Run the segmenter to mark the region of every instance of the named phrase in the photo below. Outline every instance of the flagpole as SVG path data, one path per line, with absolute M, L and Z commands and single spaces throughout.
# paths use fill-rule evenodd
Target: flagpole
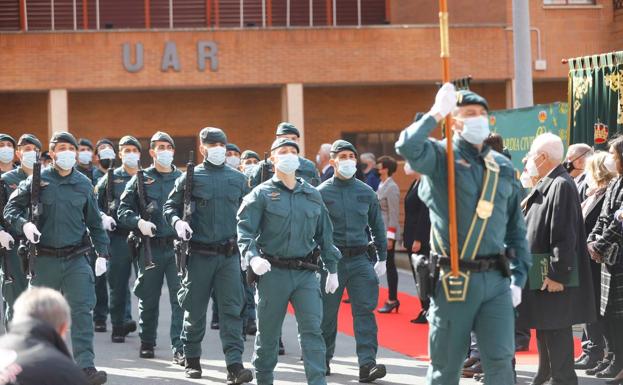
M 457 277 L 459 273 L 458 241 L 456 207 L 455 170 L 454 154 L 453 149 L 453 134 L 451 128 L 451 118 L 449 114 L 445 119 L 445 131 L 447 143 L 447 165 L 448 173 L 447 177 L 448 187 L 448 203 L 450 255 L 451 269 L 452 276 Z M 447 4 L 447 0 L 439 0 L 439 14 L 441 58 L 442 62 L 442 77 L 443 83 L 450 82 L 450 66 L 448 13 Z

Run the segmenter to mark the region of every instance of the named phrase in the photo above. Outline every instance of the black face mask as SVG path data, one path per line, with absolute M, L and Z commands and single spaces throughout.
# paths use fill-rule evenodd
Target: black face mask
M 100 163 L 101 167 L 105 169 L 109 169 L 114 163 L 114 160 L 112 159 L 101 159 L 99 163 Z
M 570 173 L 575 170 L 575 168 L 573 164 L 573 161 L 568 160 L 563 163 L 563 166 L 568 173 Z

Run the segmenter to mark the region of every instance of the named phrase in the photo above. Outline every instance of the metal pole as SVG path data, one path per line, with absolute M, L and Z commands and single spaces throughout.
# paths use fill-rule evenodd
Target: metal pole
M 53 32 L 55 29 L 55 7 L 54 0 L 51 0 L 51 28 Z
M 312 27 L 313 27 L 313 0 L 309 0 L 309 26 Z
M 88 25 L 88 0 L 82 0 L 83 22 L 83 29 L 86 30 L 89 28 Z
M 150 4 L 150 0 L 144 0 L 145 23 L 145 27 L 146 29 L 150 29 L 151 27 L 151 21 Z
M 77 11 L 76 0 L 73 0 L 73 27 L 74 31 L 77 30 Z
M 361 27 L 362 23 L 362 15 L 361 4 L 361 0 L 357 0 L 357 4 L 358 22 L 358 26 Z
M 286 13 L 286 26 L 289 27 L 290 27 L 290 14 L 291 10 L 290 9 L 291 7 L 290 0 L 287 0 L 286 3 L 286 8 L 287 6 Z
M 240 28 L 244 28 L 244 0 L 240 0 L 239 4 L 240 10 Z
M 100 28 L 100 11 L 99 0 L 96 0 L 96 29 L 99 30 Z
M 333 26 L 337 26 L 337 15 L 336 4 L 336 0 L 333 0 L 332 3 L 333 21 Z
M 533 105 L 532 65 L 531 54 L 530 24 L 529 5 L 528 0 L 513 0 L 512 4 L 513 26 L 514 66 L 515 76 L 514 83 L 514 97 L 513 104 L 514 108 L 528 107 Z
M 172 29 L 173 29 L 174 24 L 173 21 L 173 0 L 169 0 L 169 28 Z
M 266 0 L 262 0 L 262 27 L 265 28 L 266 26 Z

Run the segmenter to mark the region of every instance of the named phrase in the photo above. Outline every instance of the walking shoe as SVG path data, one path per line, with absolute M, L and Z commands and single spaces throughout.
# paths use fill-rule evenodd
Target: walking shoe
M 386 374 L 386 366 L 374 363 L 370 363 L 360 367 L 359 374 L 359 382 L 364 383 L 368 383 L 372 382 L 377 379 L 384 377 Z
M 622 367 L 615 361 L 618 361 L 615 356 L 615 359 L 603 370 L 596 373 L 595 376 L 598 378 L 613 378 L 621 371 Z
M 330 376 L 331 375 L 330 362 L 328 361 L 326 361 L 326 376 Z
M 185 357 L 183 352 L 181 351 L 177 351 L 173 354 L 173 358 L 172 360 L 173 364 L 176 364 L 184 367 L 185 365 Z
M 285 348 L 281 336 L 279 339 L 279 348 L 278 355 L 285 355 Z
M 125 327 L 123 326 L 114 326 L 113 324 L 112 330 L 111 339 L 113 343 L 124 343 L 126 334 L 125 331 Z
M 463 368 L 462 373 L 462 377 L 465 378 L 472 378 L 476 374 L 484 373 L 483 372 L 482 366 L 480 361 L 475 362 L 472 366 L 465 368 Z
M 200 359 L 201 358 L 198 357 L 194 358 L 186 358 L 185 363 L 185 376 L 188 378 L 198 379 L 201 378 L 202 372 L 200 364 Z
M 583 354 L 575 361 L 574 365 L 574 369 L 582 370 L 591 369 L 597 366 L 600 361 L 597 357 L 588 355 L 587 354 Z
M 237 363 L 226 366 L 228 371 L 227 378 L 227 385 L 237 385 L 247 383 L 253 381 L 253 376 L 251 370 L 243 368 L 243 364 Z
M 124 333 L 126 337 L 129 333 L 135 332 L 137 329 L 137 325 L 136 321 L 132 320 L 129 320 L 124 323 Z
M 602 360 L 593 368 L 585 370 L 585 374 L 590 375 L 597 375 L 595 374 L 604 370 L 610 365 L 610 361 L 608 360 Z
M 107 373 L 104 371 L 99 371 L 94 367 L 88 367 L 82 369 L 90 385 L 100 385 L 106 383 L 107 379 Z
M 417 324 L 425 324 L 428 322 L 426 316 L 427 316 L 427 312 L 425 310 L 421 310 L 417 317 L 409 321 L 412 323 Z
M 246 334 L 249 335 L 255 335 L 257 332 L 257 327 L 256 320 L 252 319 L 251 318 L 248 322 L 246 329 Z
M 94 321 L 94 331 L 97 332 L 106 332 L 107 330 L 107 326 L 106 321 Z
M 139 356 L 141 358 L 146 358 L 151 359 L 149 358 L 154 358 L 155 354 L 154 353 L 154 344 L 152 343 L 145 342 L 141 342 L 141 344 Z

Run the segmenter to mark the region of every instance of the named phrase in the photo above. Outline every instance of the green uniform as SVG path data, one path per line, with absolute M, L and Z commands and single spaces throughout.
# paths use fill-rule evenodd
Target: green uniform
M 97 167 L 94 167 L 92 172 L 93 178 L 93 183 L 96 184 L 97 184 L 102 177 L 106 175 L 106 172 Z
M 511 262 L 512 276 L 510 280 L 497 271 L 471 272 L 466 297 L 463 302 L 448 302 L 439 281 L 428 315 L 430 325 L 429 342 L 431 361 L 427 375 L 429 384 L 458 384 L 462 363 L 468 350 L 470 331 L 476 331 L 481 351 L 481 358 L 487 384 L 504 385 L 514 384 L 511 362 L 514 355 L 514 315 L 509 285 L 513 284 L 523 288 L 526 281 L 530 258 L 526 237 L 526 228 L 520 205 L 521 188 L 511 163 L 507 158 L 486 146 L 480 151 L 456 134 L 454 141 L 456 193 L 459 249 L 467 237 L 481 194 L 485 172 L 484 158 L 490 154 L 499 167 L 499 177 L 490 218 L 475 253 L 475 257 L 499 255 L 507 248 L 514 249 L 516 256 Z M 433 250 L 440 254 L 449 249 L 448 232 L 448 210 L 446 142 L 427 139 L 429 134 L 438 124 L 431 115 L 426 115 L 402 132 L 396 146 L 397 151 L 408 160 L 411 167 L 423 175 L 419 195 L 423 202 L 429 207 L 433 234 L 431 245 L 435 246 L 434 238 L 441 245 Z
M 244 347 L 241 333 L 243 325 L 241 315 L 245 302 L 241 277 L 240 258 L 235 246 L 236 234 L 236 213 L 244 196 L 248 192 L 245 175 L 224 164 L 218 166 L 206 161 L 194 169 L 192 197 L 195 207 L 190 223 L 193 231 L 187 268 L 178 296 L 180 304 L 185 311 L 182 338 L 185 356 L 189 358 L 201 357 L 201 343 L 205 333 L 207 309 L 212 289 L 218 302 L 220 324 L 219 333 L 227 365 L 242 363 L 242 354 Z M 167 221 L 173 226 L 182 216 L 186 173 L 176 181 L 175 187 L 164 207 L 164 214 Z
M 300 165 L 296 172 L 296 176 L 301 178 L 313 186 L 317 186 L 320 182 L 320 178 L 318 172 L 314 163 L 307 159 L 299 156 Z M 272 178 L 274 174 L 274 166 L 268 159 L 269 166 L 264 168 L 265 161 L 261 160 L 250 172 L 249 183 L 249 187 L 254 187 L 262 183 L 262 170 L 267 169 L 267 175 L 264 176 L 264 180 L 268 180 Z
M 150 221 L 156 225 L 155 237 L 151 238 L 153 260 L 155 267 L 145 271 L 142 252 L 139 262 L 139 274 L 134 287 L 134 293 L 139 299 L 139 313 L 140 337 L 142 342 L 155 345 L 159 310 L 159 301 L 164 278 L 166 277 L 171 307 L 171 325 L 170 330 L 171 348 L 174 353 L 182 350 L 182 344 L 180 340 L 182 325 L 183 312 L 179 305 L 177 298 L 177 292 L 180 288 L 180 282 L 176 269 L 173 246 L 175 231 L 164 219 L 162 212 L 162 208 L 177 179 L 182 173 L 174 167 L 171 173 L 161 174 L 153 166 L 144 170 L 145 181 L 144 185 L 148 202 L 155 202 L 156 209 L 151 215 Z M 138 222 L 140 218 L 138 206 L 137 179 L 135 175 L 128 183 L 120 199 L 118 214 L 119 224 L 125 228 L 130 228 L 138 232 Z
M 113 171 L 113 194 L 114 204 L 112 212 L 110 214 L 115 220 L 117 224 L 115 231 L 109 232 L 110 242 L 110 257 L 106 274 L 110 290 L 110 301 L 109 305 L 110 309 L 111 321 L 113 326 L 122 327 L 126 321 L 131 320 L 131 298 L 128 286 L 131 274 L 133 264 L 132 255 L 127 240 L 129 233 L 132 228 L 125 226 L 118 220 L 116 207 L 119 207 L 119 201 L 127 183 L 132 177 L 123 167 L 119 167 Z M 97 198 L 99 207 L 102 212 L 106 213 L 108 210 L 106 199 L 106 191 L 108 183 L 107 174 L 104 174 L 99 180 L 96 187 Z
M 249 261 L 255 256 L 266 255 L 283 259 L 301 258 L 310 254 L 319 244 L 324 265 L 329 272 L 336 273 L 340 253 L 332 244 L 332 225 L 326 208 L 318 191 L 302 179 L 298 177 L 295 188 L 291 190 L 275 177 L 260 185 L 245 197 L 238 213 L 238 236 L 241 255 Z M 309 270 L 292 270 L 273 266 L 271 270 L 260 277 L 257 287 L 258 296 L 257 309 L 258 332 L 256 336 L 253 363 L 255 367 L 258 385 L 273 384 L 273 371 L 277 361 L 279 336 L 289 301 L 293 304 L 298 325 L 299 335 L 308 385 L 325 384 L 325 360 L 326 350 L 321 331 L 322 311 L 322 300 L 318 274 Z
M 320 185 L 318 189 L 327 208 L 333 225 L 333 239 L 335 244 L 342 252 L 342 258 L 338 264 L 339 287 L 334 294 L 323 293 L 323 314 L 322 331 L 327 349 L 326 362 L 330 361 L 334 355 L 337 330 L 337 316 L 343 293 L 346 287 L 351 303 L 357 354 L 360 367 L 372 363 L 376 363 L 376 355 L 378 347 L 377 336 L 377 326 L 374 314 L 374 310 L 378 303 L 378 279 L 367 253 L 368 239 L 367 227 L 369 226 L 378 253 L 379 261 L 385 261 L 387 252 L 386 233 L 376 193 L 367 185 L 354 177 L 344 180 L 333 177 Z M 323 283 L 328 275 L 323 271 Z
M 2 291 L 2 297 L 5 305 L 5 326 L 12 319 L 13 311 L 13 305 L 18 296 L 27 288 L 28 284 L 26 276 L 21 267 L 21 261 L 17 253 L 20 242 L 24 237 L 20 230 L 19 232 L 8 225 L 4 230 L 9 232 L 14 237 L 14 245 L 12 249 L 6 251 L 10 269 L 10 273 L 13 278 L 13 283 L 6 283 L 5 278 L 5 271 L 0 278 L 0 282 Z M 5 192 L 7 199 L 17 187 L 21 181 L 25 180 L 28 176 L 21 167 L 2 174 L 2 180 L 4 183 Z
M 81 368 L 93 367 L 94 354 L 93 347 L 93 324 L 91 312 L 95 304 L 94 275 L 86 255 L 78 255 L 69 259 L 52 255 L 51 250 L 78 246 L 84 244 L 88 232 L 98 254 L 107 255 L 109 240 L 102 223 L 91 183 L 85 176 L 74 170 L 68 176 L 62 177 L 55 168 L 49 167 L 41 170 L 41 214 L 38 228 L 41 233 L 38 255 L 34 268 L 35 276 L 29 283 L 33 286 L 45 286 L 61 291 L 70 305 L 72 322 L 71 337 L 74 359 Z M 4 214 L 8 222 L 13 228 L 21 230 L 27 221 L 27 214 L 30 202 L 30 186 L 32 178 L 30 177 L 19 185 L 6 206 Z

